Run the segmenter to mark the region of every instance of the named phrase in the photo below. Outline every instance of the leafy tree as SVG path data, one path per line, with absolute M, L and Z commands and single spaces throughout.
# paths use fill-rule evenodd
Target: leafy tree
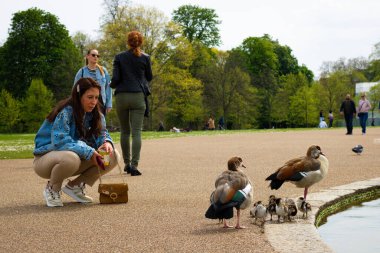
M 58 97 L 67 96 L 72 86 L 74 76 L 81 63 L 81 57 L 79 52 L 75 47 L 70 38 L 68 32 L 62 24 L 60 24 L 56 16 L 36 8 L 32 8 L 25 11 L 15 13 L 13 17 L 8 39 L 0 50 L 0 88 L 5 88 L 10 91 L 17 98 L 23 98 L 26 94 L 27 88 L 33 78 L 42 78 L 46 84 L 54 93 Z
M 204 74 L 201 78 L 204 84 L 204 90 L 203 94 L 204 98 L 204 105 L 209 109 L 211 114 L 218 114 L 223 116 L 227 122 L 231 116 L 232 118 L 234 113 L 235 123 L 245 124 L 250 121 L 244 122 L 241 121 L 240 117 L 236 117 L 238 112 L 233 110 L 235 104 L 242 100 L 246 101 L 246 103 L 241 103 L 239 108 L 240 112 L 245 111 L 252 111 L 245 108 L 245 106 L 252 107 L 250 102 L 254 96 L 254 90 L 250 85 L 250 79 L 249 74 L 243 71 L 238 67 L 231 64 L 227 64 L 229 55 L 227 52 L 220 51 L 216 53 L 216 58 L 214 62 L 206 68 Z M 244 118 L 252 119 L 254 115 L 249 116 Z
M 91 48 L 97 48 L 96 43 L 93 41 L 91 39 L 89 35 L 82 32 L 77 32 L 72 36 L 72 40 L 76 48 L 80 51 L 81 55 L 86 55 L 88 50 Z
M 300 72 L 296 74 L 290 74 L 280 77 L 280 88 L 276 94 L 273 101 L 273 108 L 271 113 L 271 117 L 277 128 L 278 127 L 289 127 L 288 122 L 289 124 L 290 104 L 290 97 L 297 93 L 301 88 L 309 86 L 309 82 L 306 76 Z
M 24 125 L 27 132 L 33 132 L 37 131 L 43 121 L 51 110 L 52 106 L 54 102 L 52 92 L 46 87 L 41 79 L 33 79 L 30 86 L 27 91 L 27 95 L 22 104 L 22 108 L 21 117 Z
M 374 111 L 377 110 L 378 110 L 380 101 L 380 84 L 374 85 L 376 86 L 371 87 L 369 94 L 369 100 L 371 104 L 372 119 L 373 117 L 374 119 Z
M 318 107 L 318 102 L 314 92 L 313 91 L 313 87 L 303 86 L 294 95 L 290 97 L 289 118 L 290 124 L 293 126 L 303 126 L 301 127 L 318 126 L 319 119 L 317 116 L 319 111 L 317 105 Z
M 166 120 L 168 125 L 177 126 L 183 126 L 188 127 L 189 124 L 192 128 L 196 128 L 203 118 L 203 114 L 202 105 L 201 95 L 202 87 L 200 81 L 192 78 L 189 72 L 185 70 L 177 68 L 173 68 L 170 75 L 167 76 L 167 84 L 169 87 L 170 94 L 168 97 L 167 105 L 168 107 L 166 114 Z
M 370 62 L 368 67 L 365 72 L 366 72 L 366 76 L 367 76 L 369 81 L 380 81 L 380 59 L 376 60 L 374 60 Z
M 20 119 L 20 106 L 18 101 L 14 99 L 10 93 L 4 89 L 2 89 L 0 93 L 0 107 L 2 108 L 0 111 L 0 132 L 12 132 L 13 127 L 17 124 Z
M 258 117 L 259 127 L 264 128 L 271 128 L 272 121 L 270 117 L 271 114 L 273 97 L 276 93 L 278 88 L 278 69 L 279 63 L 278 58 L 275 52 L 275 46 L 271 40 L 265 36 L 263 37 L 251 37 L 244 40 L 241 46 L 234 50 L 238 55 L 241 55 L 244 60 L 245 68 L 251 76 L 251 84 L 258 89 L 259 98 L 257 102 L 260 114 Z
M 222 22 L 218 20 L 218 16 L 213 9 L 203 8 L 193 5 L 183 5 L 173 12 L 172 20 L 178 23 L 183 29 L 183 33 L 186 38 L 191 42 L 199 41 L 208 47 L 216 46 L 220 45 L 221 40 L 220 37 L 218 25 Z

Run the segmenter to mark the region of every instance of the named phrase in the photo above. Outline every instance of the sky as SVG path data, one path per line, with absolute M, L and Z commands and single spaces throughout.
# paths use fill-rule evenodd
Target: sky
M 219 0 L 134 0 L 132 4 L 155 8 L 164 13 L 169 20 L 173 11 L 183 5 L 187 4 L 214 9 L 221 22 L 219 26 L 222 43 L 218 48 L 222 50 L 228 50 L 238 46 L 248 37 L 260 37 L 267 33 L 282 45 L 286 45 L 290 47 L 299 64 L 304 64 L 318 76 L 323 62 L 336 61 L 342 58 L 348 59 L 359 57 L 368 58 L 374 49 L 374 45 L 380 41 L 380 0 L 249 0 L 237 0 L 233 1 Z M 71 35 L 78 31 L 82 31 L 94 38 L 98 37 L 101 17 L 105 12 L 103 4 L 104 0 L 66 0 L 62 1 L 48 0 L 0 0 L 0 44 L 4 43 L 7 39 L 12 17 L 14 13 L 33 7 L 39 8 L 57 16 L 61 24 L 65 25 Z

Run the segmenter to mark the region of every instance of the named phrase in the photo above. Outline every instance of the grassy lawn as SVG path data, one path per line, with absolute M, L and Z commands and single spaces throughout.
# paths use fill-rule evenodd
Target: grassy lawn
M 33 158 L 34 140 L 35 134 L 0 134 L 0 159 L 20 159 Z M 231 130 L 217 131 L 219 130 L 211 131 L 194 131 L 186 133 L 159 132 L 151 132 L 147 131 L 142 133 L 142 138 L 145 139 L 172 138 L 191 136 L 213 135 L 228 134 L 245 133 L 250 132 L 273 131 L 285 131 L 306 130 L 304 129 L 278 129 L 274 130 L 270 129 L 271 130 Z M 115 143 L 119 143 L 120 139 L 120 132 L 114 132 L 110 134 Z

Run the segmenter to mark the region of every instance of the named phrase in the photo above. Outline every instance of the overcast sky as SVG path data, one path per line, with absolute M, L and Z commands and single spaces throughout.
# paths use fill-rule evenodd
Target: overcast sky
M 373 50 L 376 43 L 380 42 L 380 0 L 255 0 L 237 0 L 233 1 L 217 0 L 136 0 L 131 3 L 157 8 L 161 11 L 170 19 L 172 11 L 185 4 L 197 5 L 201 7 L 214 9 L 221 20 L 220 31 L 222 44 L 219 48 L 223 50 L 228 50 L 240 45 L 245 38 L 252 37 L 258 37 L 268 34 L 282 45 L 287 45 L 293 50 L 293 54 L 298 60 L 299 64 L 304 64 L 318 76 L 321 65 L 325 61 L 335 61 L 343 57 L 347 59 L 351 58 L 362 57 L 368 58 Z M 7 38 L 12 16 L 16 12 L 33 7 L 37 7 L 57 16 L 62 24 L 69 30 L 70 34 L 80 31 L 87 33 L 93 38 L 97 38 L 101 14 L 105 14 L 102 6 L 103 0 L 66 0 L 62 1 L 48 0 L 0 0 L 0 43 L 3 44 Z

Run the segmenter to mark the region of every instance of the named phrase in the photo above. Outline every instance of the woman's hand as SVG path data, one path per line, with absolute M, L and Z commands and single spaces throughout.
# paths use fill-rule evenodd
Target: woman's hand
M 114 153 L 113 152 L 113 147 L 110 142 L 106 142 L 100 146 L 99 149 L 99 150 L 103 150 L 110 154 Z
M 95 150 L 91 158 L 92 163 L 96 165 L 97 166 L 103 167 L 98 163 L 100 162 L 97 162 L 102 160 L 102 156 Z M 104 168 L 104 165 L 103 166 Z

